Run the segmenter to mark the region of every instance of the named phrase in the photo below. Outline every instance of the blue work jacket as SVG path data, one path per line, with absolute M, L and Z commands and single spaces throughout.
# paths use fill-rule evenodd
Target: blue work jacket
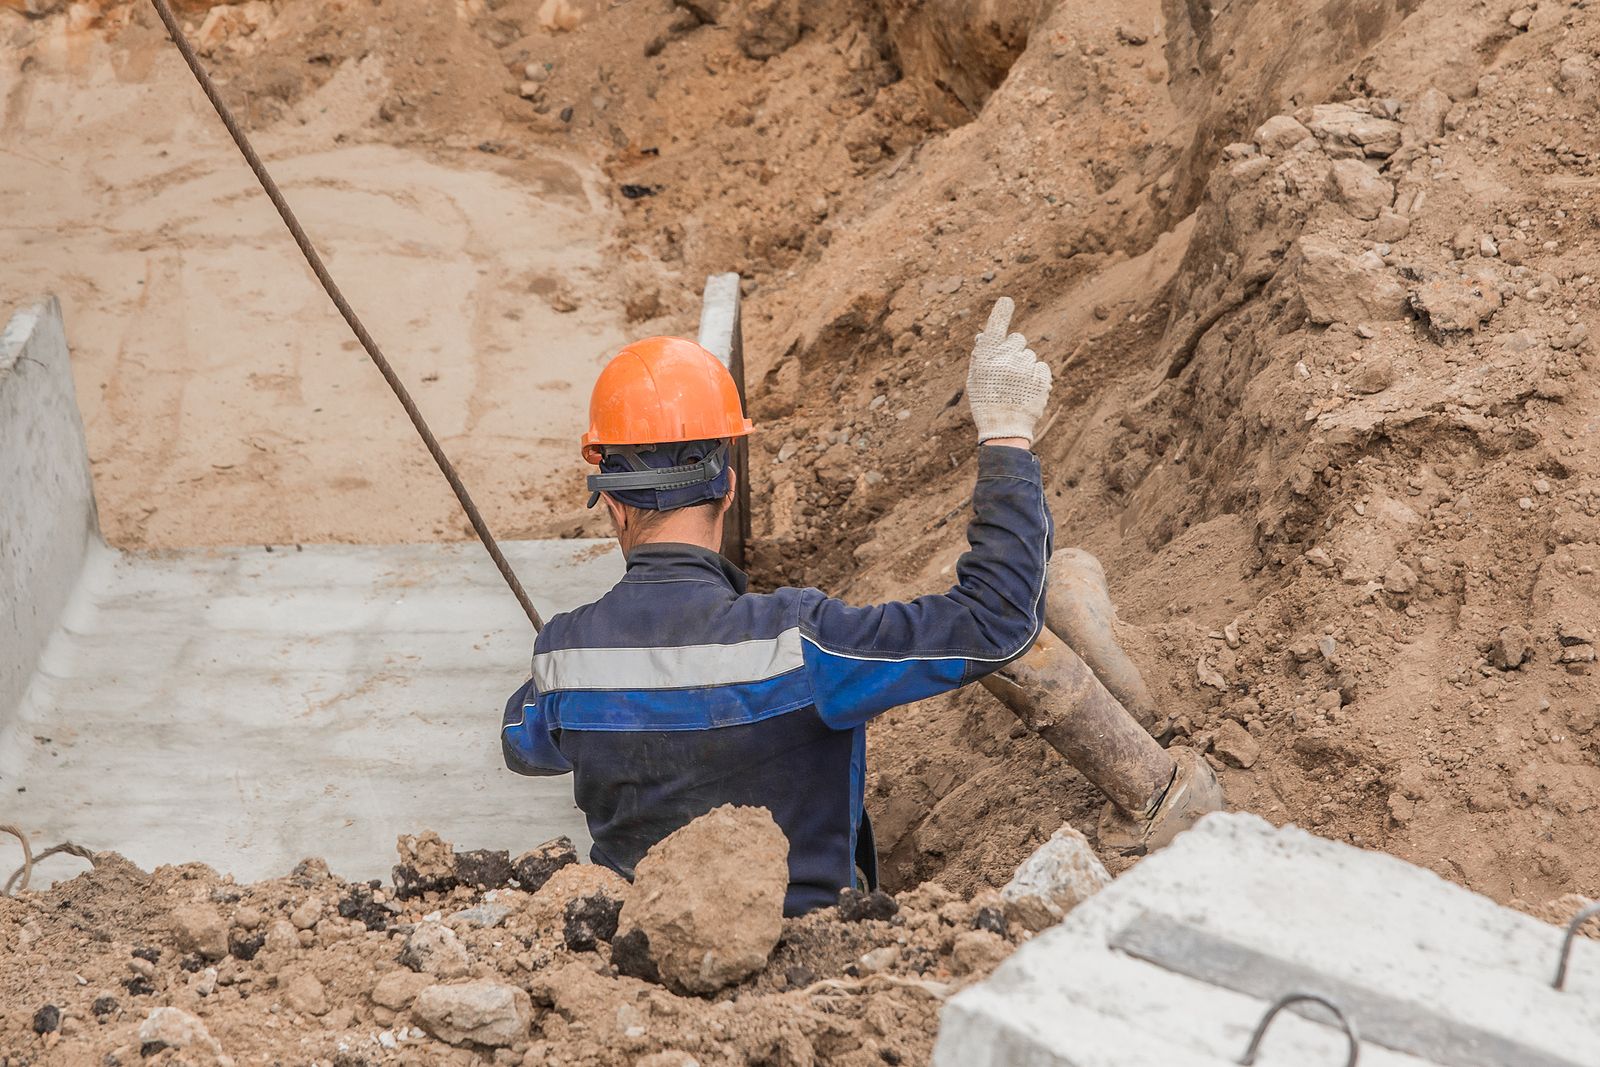
M 884 711 L 968 684 L 1024 653 L 1040 630 L 1052 528 L 1037 459 L 1027 449 L 981 446 L 967 550 L 957 562 L 957 585 L 942 594 L 868 607 L 853 607 L 813 589 L 784 588 L 768 594 L 749 594 L 743 574 L 715 552 L 683 544 L 651 544 L 633 550 L 620 583 L 597 601 L 550 619 L 534 645 L 533 677 L 507 702 L 501 731 L 506 766 L 529 776 L 574 773 L 575 801 L 585 813 L 594 844 L 590 858 L 628 877 L 650 846 L 699 815 L 725 803 L 766 807 L 789 840 L 790 879 L 784 912 L 795 915 L 836 902 L 840 890 L 856 883 L 855 867 L 875 880 L 875 861 L 864 813 L 865 722 Z

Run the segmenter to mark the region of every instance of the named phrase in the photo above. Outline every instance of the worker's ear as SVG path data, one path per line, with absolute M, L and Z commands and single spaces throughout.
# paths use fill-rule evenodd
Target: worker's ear
M 602 493 L 601 498 L 604 502 L 619 536 L 627 529 L 627 509 L 609 493 Z
M 728 471 L 729 479 L 729 489 L 721 501 L 720 514 L 726 514 L 734 504 L 737 488 L 737 470 L 730 467 Z

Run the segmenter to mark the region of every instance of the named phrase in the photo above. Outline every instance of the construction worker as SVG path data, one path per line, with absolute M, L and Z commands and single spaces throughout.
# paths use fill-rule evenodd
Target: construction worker
M 1040 630 L 1052 528 L 1032 439 L 1050 391 L 1050 371 L 1009 327 L 1013 304 L 999 299 L 972 350 L 966 394 L 979 445 L 969 543 L 949 592 L 869 607 L 853 607 L 811 588 L 749 594 L 745 576 L 717 552 L 735 489 L 729 443 L 752 432 L 729 373 L 710 352 L 684 339 L 656 337 L 629 344 L 604 368 L 595 386 L 582 454 L 600 469 L 588 478 L 591 505 L 603 499 L 626 559 L 626 575 L 598 601 L 550 619 L 536 641 L 532 678 L 507 702 L 502 729 L 503 756 L 511 770 L 535 776 L 573 772 L 575 797 L 593 835 L 592 859 L 628 877 L 650 846 L 701 814 L 726 803 L 766 807 L 788 838 L 790 876 L 785 915 L 833 904 L 860 874 L 875 887 L 876 861 L 864 804 L 866 722 L 883 711 L 969 684 L 1025 652 Z

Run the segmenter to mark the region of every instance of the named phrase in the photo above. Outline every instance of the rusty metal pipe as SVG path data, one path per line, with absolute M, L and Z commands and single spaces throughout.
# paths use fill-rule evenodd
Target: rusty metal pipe
M 1031 729 L 1040 735 L 1130 818 L 1143 821 L 1152 818 L 1173 780 L 1177 766 L 1168 754 L 1102 684 L 1084 660 L 1046 626 L 1028 653 L 983 679 L 983 684 Z
M 1078 548 L 1058 549 L 1049 564 L 1045 624 L 1088 664 L 1096 677 L 1115 698 L 1147 731 L 1154 731 L 1163 718 L 1140 673 L 1116 640 L 1114 629 L 1115 611 L 1101 564 L 1093 554 Z

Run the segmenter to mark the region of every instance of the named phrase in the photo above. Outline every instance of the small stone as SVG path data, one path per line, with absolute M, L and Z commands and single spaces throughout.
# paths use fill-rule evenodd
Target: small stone
M 782 932 L 784 899 L 789 881 L 787 840 L 766 809 L 725 805 L 704 814 L 652 846 L 636 867 L 634 885 L 622 910 L 621 927 L 643 930 L 662 978 L 671 987 L 687 992 L 710 993 L 750 975 L 764 967 Z
M 284 1003 L 293 1010 L 305 1014 L 319 1016 L 325 1014 L 329 1008 L 326 992 L 322 984 L 315 975 L 308 972 L 301 972 L 293 977 L 284 988 Z
M 1514 28 L 1520 31 L 1525 31 L 1532 20 L 1534 12 L 1533 7 L 1523 7 L 1515 10 L 1507 17 L 1507 22 Z
M 881 973 L 888 970 L 900 960 L 901 950 L 898 945 L 890 945 L 871 950 L 859 957 L 857 964 L 860 973 L 868 975 Z
M 1396 379 L 1396 373 L 1391 359 L 1386 355 L 1378 355 L 1371 358 L 1363 360 L 1347 378 L 1346 384 L 1351 391 L 1358 394 L 1366 395 L 1378 393 L 1390 387 Z
M 998 935 L 985 930 L 967 930 L 956 936 L 951 951 L 951 966 L 955 973 L 964 975 L 982 973 L 991 969 L 1004 959 L 1011 951 L 1011 945 Z
M 993 907 L 984 907 L 979 909 L 973 919 L 972 925 L 974 929 L 986 930 L 1001 936 L 1006 936 L 1009 928 L 1003 911 Z
M 1299 144 L 1312 138 L 1312 132 L 1289 115 L 1278 115 L 1269 119 L 1256 129 L 1252 135 L 1252 139 L 1267 156 L 1282 155 Z
M 1411 222 L 1409 217 L 1388 208 L 1383 208 L 1378 214 L 1372 233 L 1373 240 L 1393 244 L 1408 236 Z
M 455 985 L 433 985 L 419 991 L 413 1004 L 412 1013 L 425 1030 L 440 1040 L 453 1045 L 480 1045 L 492 1047 L 508 1047 L 527 1039 L 533 1016 L 531 1000 L 527 992 L 517 987 L 488 980 L 477 980 Z
M 34 1013 L 32 1020 L 32 1029 L 35 1034 L 41 1035 L 54 1032 L 60 1029 L 62 1015 L 60 1010 L 55 1004 L 45 1004 Z
M 264 915 L 258 908 L 247 906 L 239 909 L 233 915 L 233 925 L 241 930 L 252 931 L 261 927 L 265 921 Z
M 750 59 L 766 60 L 782 53 L 799 40 L 802 26 L 799 0 L 748 0 L 743 6 L 743 15 L 738 24 L 735 42 L 740 51 Z
M 191 987 L 198 996 L 205 997 L 215 992 L 218 983 L 219 973 L 216 967 L 206 967 L 192 983 Z
M 576 952 L 593 952 L 600 942 L 609 942 L 616 936 L 622 902 L 609 893 L 599 891 L 568 901 L 564 909 L 563 939 L 568 950 Z
M 1402 561 L 1396 560 L 1385 572 L 1383 578 L 1383 587 L 1387 592 L 1398 595 L 1409 594 L 1415 590 L 1418 582 L 1417 576 L 1413 570 Z
M 802 989 L 817 981 L 817 974 L 810 968 L 802 964 L 796 964 L 788 967 L 785 971 L 785 985 L 787 989 Z
M 456 912 L 448 916 L 443 920 L 451 929 L 470 928 L 488 929 L 497 927 L 504 923 L 511 913 L 511 909 L 506 905 L 490 902 Z
M 264 938 L 264 948 L 270 953 L 291 954 L 301 947 L 299 932 L 287 919 L 274 919 L 268 925 Z
M 1503 671 L 1515 670 L 1533 657 L 1532 639 L 1526 630 L 1519 626 L 1509 626 L 1501 629 L 1489 648 L 1489 661 L 1491 665 Z
M 1212 750 L 1222 762 L 1234 768 L 1247 769 L 1253 766 L 1260 754 L 1260 745 L 1239 723 L 1229 719 L 1223 722 L 1215 734 Z
M 309 898 L 290 913 L 290 921 L 297 929 L 304 930 L 312 929 L 320 921 L 323 909 L 321 901 L 314 898 Z
M 235 958 L 247 962 L 253 960 L 264 946 L 266 937 L 262 934 L 249 935 L 240 930 L 230 931 L 229 942 L 229 954 Z
M 386 930 L 391 924 L 395 914 L 389 906 L 378 899 L 378 894 L 370 885 L 358 884 L 351 887 L 348 893 L 338 901 L 337 912 L 343 918 L 361 922 L 370 931 Z
M 433 975 L 415 972 L 405 968 L 387 972 L 373 987 L 369 998 L 375 1005 L 395 1011 L 405 1010 L 422 990 L 438 983 Z
M 847 888 L 841 891 L 838 906 L 840 921 L 855 922 L 866 920 L 888 920 L 898 913 L 899 905 L 892 896 L 880 890 L 867 891 L 855 888 Z
M 578 862 L 577 850 L 569 837 L 563 836 L 542 844 L 516 857 L 513 863 L 514 878 L 525 892 L 536 893 L 558 869 Z
M 96 997 L 91 1006 L 91 1012 L 98 1019 L 103 1020 L 117 1013 L 120 1008 L 119 1002 L 115 996 L 108 994 L 103 994 Z
M 1240 628 L 1236 619 L 1225 625 L 1222 631 L 1224 641 L 1230 649 L 1240 648 L 1241 642 Z
M 1305 553 L 1305 557 L 1308 562 L 1320 569 L 1327 570 L 1333 568 L 1333 560 L 1327 551 L 1320 547 L 1314 547 Z
M 216 908 L 203 904 L 191 904 L 175 908 L 170 917 L 172 935 L 180 950 L 197 953 L 209 960 L 219 960 L 228 954 L 228 928 Z
M 1036 932 L 1060 920 L 1073 908 L 1111 882 L 1111 878 L 1084 836 L 1069 824 L 1063 824 L 1054 834 L 1019 866 L 1011 879 L 1000 891 L 1007 919 Z
M 1376 220 L 1382 211 L 1390 207 L 1394 200 L 1394 188 L 1389 181 L 1380 176 L 1374 167 L 1359 159 L 1340 159 L 1333 162 L 1330 174 L 1330 181 L 1334 197 L 1356 218 L 1364 220 Z
M 419 923 L 406 940 L 398 957 L 400 963 L 414 971 L 434 975 L 440 978 L 458 977 L 467 974 L 470 961 L 467 951 L 450 928 L 438 922 Z

